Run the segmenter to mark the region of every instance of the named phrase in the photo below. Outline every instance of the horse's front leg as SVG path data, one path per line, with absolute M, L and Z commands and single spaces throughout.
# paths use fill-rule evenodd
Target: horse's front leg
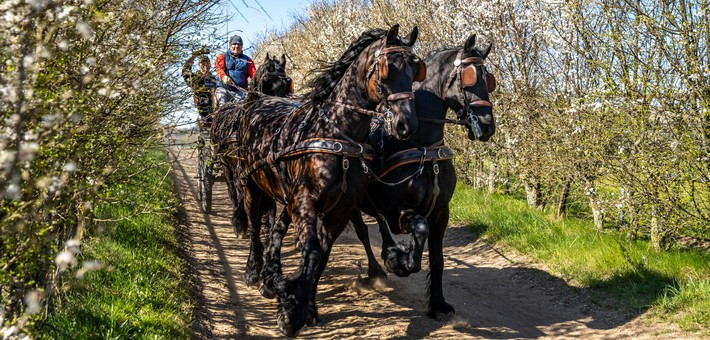
M 323 250 L 318 239 L 315 213 L 312 202 L 301 200 L 289 207 L 294 226 L 303 247 L 301 251 L 302 255 L 302 260 L 299 268 L 290 278 L 278 281 L 274 289 L 278 299 L 277 320 L 280 329 L 285 335 L 290 337 L 295 336 L 308 320 L 310 315 L 310 302 L 315 284 L 315 278 L 318 268 L 323 256 Z M 306 194 L 298 197 L 307 197 Z
M 376 259 L 371 248 L 368 229 L 362 218 L 362 212 L 358 209 L 353 209 L 350 220 L 352 222 L 357 235 L 364 247 L 368 258 L 368 281 L 377 278 L 386 278 L 386 274 Z
M 270 230 L 268 237 L 268 242 L 267 251 L 265 257 L 265 264 L 261 272 L 262 282 L 260 289 L 262 296 L 269 298 L 275 298 L 275 282 L 282 279 L 281 260 L 281 250 L 283 239 L 291 222 L 291 218 L 286 209 L 283 209 L 277 221 Z
M 425 243 L 429 236 L 429 223 L 425 218 L 410 209 L 401 210 L 399 218 L 400 230 L 409 230 L 412 235 L 412 243 L 408 246 L 401 243 L 389 248 L 390 254 L 384 263 L 389 271 L 399 276 L 406 276 L 421 271 L 421 261 Z
M 447 205 L 440 213 L 431 214 L 437 218 L 432 220 L 432 227 L 429 236 L 429 254 L 430 270 L 428 286 L 429 297 L 428 310 L 427 315 L 436 319 L 439 315 L 443 315 L 456 312 L 452 306 L 446 302 L 443 293 L 443 284 L 442 280 L 444 264 L 443 253 L 443 240 L 449 217 L 449 210 Z

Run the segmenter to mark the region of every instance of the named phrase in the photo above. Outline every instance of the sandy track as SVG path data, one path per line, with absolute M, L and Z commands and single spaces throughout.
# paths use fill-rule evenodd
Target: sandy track
M 637 315 L 630 318 L 618 311 L 601 307 L 591 302 L 587 291 L 569 286 L 563 281 L 543 271 L 517 263 L 525 263 L 525 259 L 510 260 L 485 243 L 478 241 L 463 227 L 449 227 L 445 239 L 444 296 L 456 309 L 456 314 L 443 320 L 433 320 L 426 316 L 426 270 L 406 278 L 389 275 L 387 280 L 375 286 L 362 285 L 360 278 L 366 276 L 366 255 L 354 232 L 347 229 L 337 241 L 320 284 L 317 299 L 321 321 L 316 327 L 304 327 L 299 336 L 309 338 L 528 338 L 551 337 L 616 338 L 683 337 L 674 327 L 656 324 L 652 326 Z M 197 184 L 194 178 L 196 161 L 193 149 L 169 149 L 172 160 L 176 184 L 185 217 L 181 229 L 194 283 L 193 291 L 197 304 L 194 314 L 193 332 L 195 337 L 208 339 L 257 338 L 283 337 L 276 324 L 276 302 L 262 297 L 257 290 L 244 284 L 243 275 L 249 250 L 247 240 L 237 238 L 229 221 L 230 203 L 224 182 L 215 182 L 212 214 L 202 213 L 197 201 Z M 290 273 L 299 260 L 293 248 L 293 239 L 289 233 L 284 248 L 284 273 Z M 376 228 L 371 224 L 370 231 L 375 254 L 379 254 L 380 239 Z M 428 268 L 427 254 L 422 268 Z

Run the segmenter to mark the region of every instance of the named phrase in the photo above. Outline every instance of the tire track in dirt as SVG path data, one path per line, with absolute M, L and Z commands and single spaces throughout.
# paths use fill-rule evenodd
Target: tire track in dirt
M 387 280 L 371 286 L 363 284 L 359 278 L 366 278 L 366 255 L 353 230 L 346 230 L 336 242 L 320 284 L 317 298 L 321 320 L 319 325 L 302 329 L 300 336 L 307 338 L 537 338 L 541 337 L 626 338 L 684 338 L 675 326 L 648 323 L 643 317 L 626 318 L 621 312 L 601 307 L 591 302 L 588 291 L 569 286 L 564 281 L 531 266 L 515 264 L 527 262 L 521 257 L 510 260 L 488 245 L 475 239 L 464 227 L 449 227 L 445 239 L 444 296 L 456 309 L 456 314 L 443 320 L 433 320 L 426 316 L 426 269 L 405 279 L 389 274 Z M 196 154 L 193 149 L 169 148 L 177 191 L 185 214 L 182 228 L 196 284 L 195 300 L 197 304 L 193 329 L 195 337 L 204 339 L 261 338 L 283 337 L 276 324 L 276 302 L 262 297 L 256 288 L 247 286 L 242 279 L 249 250 L 248 240 L 236 237 L 229 220 L 231 205 L 224 182 L 216 182 L 213 191 L 212 214 L 204 214 L 197 203 Z M 293 248 L 293 238 L 289 232 L 283 250 L 284 274 L 290 273 L 299 261 L 298 254 Z M 370 225 L 370 234 L 375 254 L 379 254 L 379 233 L 374 225 Z M 425 254 L 423 268 L 428 268 Z

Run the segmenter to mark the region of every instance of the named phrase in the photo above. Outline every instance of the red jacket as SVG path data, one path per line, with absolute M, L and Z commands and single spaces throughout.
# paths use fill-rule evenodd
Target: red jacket
M 226 68 L 224 54 L 220 53 L 217 57 L 215 63 L 215 67 L 217 75 L 220 80 L 226 75 Z M 247 65 L 247 72 L 249 77 L 252 78 L 254 77 L 256 72 L 256 68 L 254 63 L 252 59 L 247 57 L 248 58 Z

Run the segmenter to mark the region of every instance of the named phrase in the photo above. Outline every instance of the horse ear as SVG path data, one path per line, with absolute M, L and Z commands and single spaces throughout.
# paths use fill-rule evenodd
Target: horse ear
M 407 37 L 402 40 L 404 45 L 412 47 L 414 43 L 415 43 L 418 36 L 418 27 L 416 26 L 415 25 L 411 32 Z
M 464 55 L 472 55 L 475 49 L 476 35 L 477 34 L 471 34 L 467 39 L 464 44 L 463 51 L 464 49 Z
M 391 27 L 387 33 L 386 40 L 386 46 L 388 46 L 395 45 L 397 41 L 398 36 L 399 24 L 396 24 Z
M 265 63 L 269 61 L 270 59 L 269 53 L 267 53 L 266 56 L 264 63 L 265 61 Z
M 489 43 L 488 47 L 486 49 L 483 53 L 482 58 L 487 58 L 487 57 L 490 52 L 492 48 L 492 43 Z
M 286 64 L 286 58 L 285 54 L 282 54 L 281 59 L 281 65 L 285 70 Z

